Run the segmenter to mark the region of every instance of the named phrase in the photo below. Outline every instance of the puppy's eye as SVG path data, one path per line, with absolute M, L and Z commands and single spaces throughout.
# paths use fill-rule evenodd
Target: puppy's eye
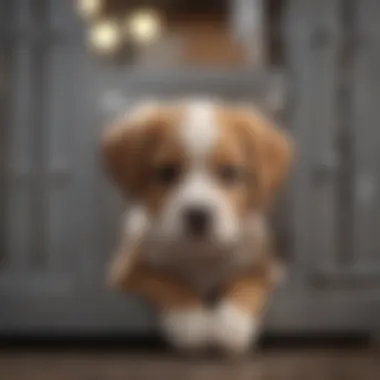
M 243 176 L 243 171 L 241 167 L 234 165 L 223 165 L 219 167 L 218 172 L 219 179 L 225 184 L 228 185 L 234 185 L 238 183 L 242 180 Z
M 176 182 L 178 179 L 180 175 L 180 168 L 178 165 L 174 164 L 166 164 L 161 166 L 160 166 L 155 169 L 155 177 L 158 182 L 165 185 L 170 185 Z

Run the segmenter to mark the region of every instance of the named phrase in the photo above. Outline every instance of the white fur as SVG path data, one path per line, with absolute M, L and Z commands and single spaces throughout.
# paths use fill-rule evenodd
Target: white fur
M 183 350 L 191 350 L 203 348 L 209 342 L 210 324 L 209 326 L 210 318 L 209 313 L 204 308 L 193 308 L 195 309 L 172 311 L 166 312 L 161 317 L 161 326 L 162 330 L 171 344 Z
M 229 301 L 224 301 L 217 308 L 213 317 L 212 324 L 212 335 L 213 343 L 225 350 L 229 352 L 238 354 L 247 351 L 257 336 L 258 330 L 258 324 L 254 317 L 248 313 L 240 309 Z
M 123 222 L 123 234 L 127 239 L 138 240 L 142 239 L 148 232 L 150 225 L 150 220 L 145 208 L 139 205 L 133 205 L 123 216 L 124 221 Z
M 208 239 L 217 243 L 229 243 L 236 239 L 239 231 L 239 221 L 234 213 L 231 205 L 223 195 L 218 187 L 208 175 L 197 170 L 192 171 L 194 172 L 189 173 L 171 197 L 167 202 L 162 218 L 162 222 L 163 232 L 169 239 L 173 237 L 186 239 L 182 217 L 183 210 L 193 205 L 198 206 L 203 206 L 211 211 L 213 218 L 213 229 Z
M 218 126 L 216 125 L 215 114 L 215 104 L 205 100 L 196 102 L 197 101 L 190 102 L 186 108 L 185 117 L 180 129 L 180 137 L 186 153 L 193 165 L 198 164 L 202 166 L 218 140 Z
M 220 186 L 209 171 L 209 159 L 219 139 L 219 127 L 216 120 L 216 103 L 206 100 L 187 102 L 185 108 L 184 117 L 179 129 L 179 137 L 185 156 L 188 161 L 187 170 L 178 186 L 164 207 L 161 220 L 162 232 L 167 239 L 181 239 L 186 238 L 182 218 L 183 210 L 192 206 L 203 206 L 209 209 L 212 214 L 214 222 L 212 232 L 209 241 L 223 244 L 232 242 L 237 239 L 240 228 L 238 219 L 229 201 L 223 194 Z

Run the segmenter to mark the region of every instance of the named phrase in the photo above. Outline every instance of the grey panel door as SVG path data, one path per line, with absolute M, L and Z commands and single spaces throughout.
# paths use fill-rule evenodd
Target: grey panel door
M 0 332 L 44 331 L 113 332 L 148 332 L 154 328 L 154 313 L 143 301 L 131 296 L 120 296 L 106 289 L 104 278 L 105 268 L 117 236 L 119 217 L 123 205 L 106 182 L 100 166 L 98 151 L 99 137 L 103 126 L 121 107 L 126 108 L 145 97 L 173 97 L 191 94 L 211 94 L 249 103 L 271 95 L 271 75 L 246 72 L 178 72 L 156 75 L 133 75 L 122 70 L 108 69 L 88 56 L 83 46 L 81 24 L 74 14 L 70 1 L 1 1 L 1 78 L 1 142 L 0 289 Z M 289 95 L 286 123 L 296 140 L 297 156 L 293 179 L 285 200 L 286 205 L 281 218 L 288 258 L 289 272 L 287 283 L 279 291 L 268 311 L 268 328 L 274 332 L 340 330 L 378 331 L 380 327 L 380 278 L 379 239 L 376 231 L 379 214 L 378 187 L 379 159 L 377 123 L 379 119 L 376 35 L 379 6 L 375 1 L 356 1 L 355 33 L 367 42 L 355 52 L 352 67 L 353 79 L 342 102 L 342 74 L 337 65 L 345 31 L 341 21 L 342 0 L 293 0 L 287 2 L 284 23 L 289 78 L 287 88 Z
M 288 123 L 297 142 L 298 150 L 291 193 L 291 228 L 293 239 L 293 246 L 290 270 L 287 286 L 272 310 L 271 316 L 275 329 L 285 325 L 292 330 L 328 330 L 343 331 L 352 329 L 370 332 L 379 330 L 380 300 L 380 261 L 378 234 L 375 230 L 379 220 L 378 183 L 379 162 L 377 145 L 379 140 L 377 124 L 380 119 L 377 91 L 379 78 L 374 63 L 378 56 L 377 36 L 380 30 L 376 22 L 380 9 L 378 2 L 368 1 L 357 1 L 350 3 L 338 0 L 330 1 L 294 0 L 287 3 L 284 19 L 284 29 L 291 95 Z
M 3 19 L 1 34 L 1 118 L 1 137 L 1 196 L 0 329 L 1 333 L 29 331 L 51 331 L 60 332 L 68 330 L 89 331 L 101 328 L 107 331 L 117 328 L 142 329 L 152 325 L 151 314 L 140 312 L 133 299 L 126 302 L 104 289 L 104 275 L 106 256 L 102 250 L 102 237 L 96 234 L 107 226 L 99 219 L 98 188 L 100 181 L 100 166 L 98 160 L 98 133 L 95 109 L 97 100 L 92 84 L 97 75 L 97 70 L 86 55 L 82 45 L 83 33 L 69 1 L 2 1 L 0 14 Z

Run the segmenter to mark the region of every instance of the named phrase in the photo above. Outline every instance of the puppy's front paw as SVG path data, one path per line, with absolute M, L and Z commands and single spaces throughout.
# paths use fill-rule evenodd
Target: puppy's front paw
M 212 339 L 214 344 L 220 349 L 231 355 L 239 355 L 244 353 L 249 350 L 251 343 L 253 343 L 258 334 L 258 323 L 250 314 L 240 309 L 232 303 L 227 301 L 223 301 L 214 312 L 211 324 L 212 324 Z
M 161 316 L 161 327 L 166 337 L 173 346 L 184 351 L 195 351 L 200 350 L 206 347 L 209 341 L 210 325 L 209 327 L 210 316 L 206 309 L 199 307 L 197 308 L 165 312 Z

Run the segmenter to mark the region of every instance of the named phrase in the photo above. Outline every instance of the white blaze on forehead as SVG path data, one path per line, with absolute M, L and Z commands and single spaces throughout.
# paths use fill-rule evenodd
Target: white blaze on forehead
M 204 159 L 210 152 L 216 143 L 218 136 L 218 131 L 216 123 L 216 106 L 210 101 L 203 101 L 195 102 L 186 105 L 183 123 L 180 129 L 181 139 L 185 152 L 191 159 L 195 160 Z
M 193 206 L 205 208 L 212 215 L 212 229 L 209 240 L 224 243 L 234 242 L 239 235 L 239 223 L 237 215 L 230 200 L 226 197 L 212 171 L 208 168 L 207 161 L 215 148 L 220 136 L 217 114 L 219 103 L 208 99 L 198 99 L 184 102 L 179 104 L 181 119 L 177 132 L 183 153 L 187 162 L 186 169 L 174 191 L 168 199 L 163 211 L 160 226 L 162 236 L 171 236 L 175 238 L 186 236 L 186 222 L 183 217 L 185 211 Z

